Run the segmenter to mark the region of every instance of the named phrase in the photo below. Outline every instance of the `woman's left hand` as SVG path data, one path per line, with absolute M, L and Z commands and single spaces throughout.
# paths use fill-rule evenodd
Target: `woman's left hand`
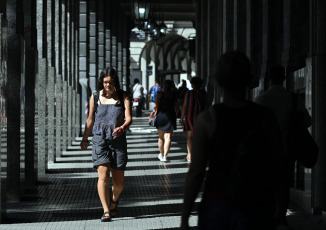
M 113 131 L 112 136 L 116 136 L 117 137 L 121 135 L 124 131 L 124 128 L 120 126 L 120 127 L 115 128 L 114 133 Z

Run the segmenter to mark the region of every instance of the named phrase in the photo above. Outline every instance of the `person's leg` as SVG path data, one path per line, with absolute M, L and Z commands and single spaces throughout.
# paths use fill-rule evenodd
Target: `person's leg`
M 110 211 L 112 216 L 114 216 L 117 214 L 117 210 L 116 208 L 118 200 L 120 195 L 123 190 L 124 186 L 124 171 L 122 170 L 118 170 L 111 168 L 112 176 L 112 201 L 113 201 L 110 205 Z
M 99 178 L 98 179 L 98 185 L 97 183 L 98 192 L 102 205 L 104 212 L 105 212 L 109 211 L 109 207 L 110 193 L 109 188 L 110 170 L 110 165 L 108 162 L 107 164 L 99 165 L 97 168 Z
M 160 130 L 157 130 L 158 132 L 159 137 L 158 141 L 158 145 L 161 157 L 165 156 L 164 155 L 164 131 Z
M 167 157 L 168 154 L 171 146 L 171 139 L 173 132 L 165 132 L 164 135 L 164 157 Z
M 188 153 L 186 158 L 189 162 L 191 159 L 191 154 L 192 138 L 192 131 L 188 131 L 187 134 L 187 151 Z

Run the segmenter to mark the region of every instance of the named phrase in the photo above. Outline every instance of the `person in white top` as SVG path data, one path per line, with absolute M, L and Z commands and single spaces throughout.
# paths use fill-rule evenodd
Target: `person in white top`
M 140 117 L 142 113 L 142 109 L 144 101 L 144 97 L 143 94 L 144 88 L 140 83 L 139 79 L 137 78 L 134 79 L 133 94 L 133 108 L 136 112 L 136 117 Z

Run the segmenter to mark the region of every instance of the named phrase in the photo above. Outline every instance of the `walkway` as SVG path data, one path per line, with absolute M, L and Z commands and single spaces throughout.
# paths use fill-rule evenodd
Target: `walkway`
M 91 155 L 91 150 L 79 151 L 79 138 L 62 155 L 58 162 L 49 166 L 49 172 L 46 177 L 40 178 L 38 187 L 34 195 L 24 197 L 21 201 L 7 204 L 8 216 L 7 223 L 0 225 L 0 230 L 60 230 L 75 230 L 138 229 L 178 229 L 180 222 L 180 211 L 182 203 L 184 181 L 189 165 L 184 159 L 186 152 L 186 135 L 179 130 L 174 134 L 171 152 L 169 156 L 170 162 L 165 163 L 158 161 L 157 136 L 156 130 L 148 126 L 147 115 L 142 118 L 134 118 L 134 123 L 132 127 L 132 132 L 128 134 L 128 141 L 129 161 L 126 173 L 125 188 L 121 196 L 118 217 L 113 219 L 111 223 L 101 223 L 99 219 L 103 212 L 100 203 L 97 192 L 97 172 L 92 168 Z M 293 209 L 293 215 L 289 216 L 289 221 L 295 230 L 301 230 L 326 229 L 316 227 L 311 219 L 298 209 Z M 197 220 L 195 212 L 190 220 L 191 226 L 195 226 Z

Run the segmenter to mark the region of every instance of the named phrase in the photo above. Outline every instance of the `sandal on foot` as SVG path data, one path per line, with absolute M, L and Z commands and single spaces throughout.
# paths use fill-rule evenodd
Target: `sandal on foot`
M 106 213 L 105 211 L 101 218 L 101 222 L 107 222 L 111 221 L 111 218 L 110 211 L 107 211 Z M 105 215 L 108 214 L 110 215 Z
M 110 209 L 111 217 L 115 217 L 117 215 L 118 209 L 118 205 L 119 201 L 117 200 L 115 203 L 111 198 L 111 205 L 110 206 L 113 204 L 115 204 L 115 208 L 114 209 Z M 115 213 L 113 216 L 112 213 Z

